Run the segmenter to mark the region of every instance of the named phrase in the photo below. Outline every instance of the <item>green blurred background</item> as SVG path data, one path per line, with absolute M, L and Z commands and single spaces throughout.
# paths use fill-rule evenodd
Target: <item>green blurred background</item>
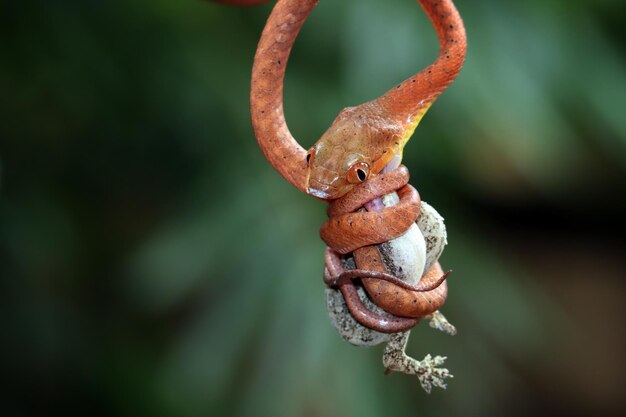
M 226 416 L 520 416 L 524 415 L 617 416 L 626 412 L 626 303 L 623 193 L 626 176 L 626 4 L 621 0 L 456 1 L 468 29 L 468 60 L 458 80 L 434 105 L 407 146 L 404 158 L 418 191 L 446 218 L 450 243 L 442 258 L 445 269 L 454 269 L 444 313 L 460 329 L 457 337 L 444 336 L 422 324 L 413 332 L 408 352 L 419 359 L 427 353 L 448 355 L 447 367 L 455 374 L 447 390 L 425 395 L 413 377 L 397 374 L 384 377 L 380 348 L 361 349 L 345 344 L 328 322 L 321 278 L 323 245 L 318 236 L 325 206 L 293 189 L 265 162 L 253 136 L 248 109 L 249 81 L 255 46 L 272 5 L 238 10 L 199 0 L 112 1 L 6 1 L 1 4 L 0 151 L 2 178 L 0 191 L 1 357 L 3 415 L 48 415 L 61 410 L 67 415 Z M 322 133 L 341 108 L 374 98 L 434 60 L 438 50 L 434 31 L 416 3 L 408 0 L 321 1 L 298 39 L 286 75 L 286 112 L 291 131 L 308 148 Z

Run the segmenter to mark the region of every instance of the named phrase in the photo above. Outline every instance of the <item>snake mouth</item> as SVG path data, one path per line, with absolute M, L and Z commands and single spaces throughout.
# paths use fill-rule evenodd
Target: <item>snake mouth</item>
M 306 190 L 307 194 L 314 196 L 321 199 L 329 199 L 336 198 L 337 190 L 334 186 L 327 184 L 321 182 L 310 177 L 307 182 L 305 190 Z
M 306 192 L 311 195 L 322 199 L 326 199 L 330 197 L 330 194 L 324 191 L 313 188 L 308 188 L 307 186 Z

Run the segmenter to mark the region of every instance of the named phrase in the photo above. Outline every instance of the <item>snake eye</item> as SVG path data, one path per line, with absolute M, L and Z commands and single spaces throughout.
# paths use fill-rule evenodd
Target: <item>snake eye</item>
M 312 165 L 314 160 L 315 146 L 313 146 L 307 153 L 306 158 L 306 162 L 309 167 Z
M 358 162 L 350 167 L 347 174 L 347 178 L 349 183 L 355 184 L 360 183 L 364 181 L 368 178 L 370 171 L 369 165 L 364 162 Z

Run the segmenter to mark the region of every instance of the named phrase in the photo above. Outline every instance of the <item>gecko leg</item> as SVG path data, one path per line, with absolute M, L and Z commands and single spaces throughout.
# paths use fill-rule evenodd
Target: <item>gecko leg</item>
M 431 314 L 424 317 L 424 319 L 428 320 L 430 327 L 443 332 L 447 334 L 452 336 L 456 335 L 457 331 L 454 325 L 448 322 L 445 316 L 438 310 Z
M 445 379 L 453 377 L 446 368 L 438 367 L 442 365 L 447 357 L 438 356 L 432 357 L 429 353 L 421 362 L 408 356 L 405 351 L 410 333 L 408 330 L 407 332 L 392 334 L 383 354 L 383 364 L 386 368 L 386 375 L 392 371 L 402 372 L 411 375 L 416 375 L 422 387 L 427 393 L 431 392 L 433 386 L 446 389 Z

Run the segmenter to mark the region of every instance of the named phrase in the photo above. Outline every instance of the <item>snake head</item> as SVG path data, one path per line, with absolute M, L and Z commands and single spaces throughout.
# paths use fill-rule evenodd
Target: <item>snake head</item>
M 406 141 L 402 139 L 404 130 L 401 124 L 384 116 L 376 102 L 369 102 L 356 107 L 350 107 L 342 110 L 329 128 L 322 136 L 306 153 L 307 171 L 305 187 L 307 193 L 318 198 L 330 200 L 340 198 L 357 185 L 378 174 L 390 163 L 397 167 L 400 162 L 403 146 Z

